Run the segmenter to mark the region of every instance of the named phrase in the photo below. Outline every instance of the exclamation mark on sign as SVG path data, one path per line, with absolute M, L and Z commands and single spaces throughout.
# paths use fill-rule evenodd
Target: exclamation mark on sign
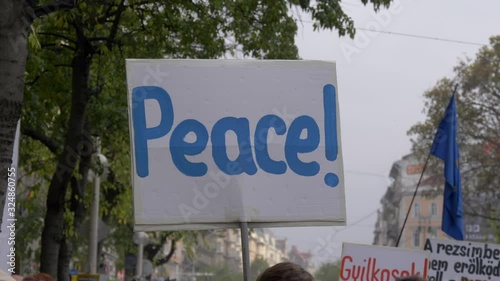
M 323 89 L 324 116 L 325 132 L 325 151 L 326 159 L 330 161 L 334 161 L 337 159 L 338 151 L 337 130 L 336 113 L 336 94 L 335 87 L 331 84 L 326 84 Z M 339 183 L 339 179 L 337 175 L 333 173 L 326 173 L 324 180 L 327 185 L 331 187 L 336 187 Z

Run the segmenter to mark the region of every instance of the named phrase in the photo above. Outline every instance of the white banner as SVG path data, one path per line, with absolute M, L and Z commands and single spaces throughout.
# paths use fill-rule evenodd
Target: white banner
M 136 231 L 179 229 L 198 229 L 224 227 L 238 227 L 239 222 L 248 222 L 250 227 L 306 225 L 345 225 L 345 201 L 335 63 L 315 61 L 202 60 L 127 60 L 127 74 L 134 192 L 135 224 Z
M 0 236 L 0 269 L 8 273 L 13 273 L 17 266 L 15 254 L 16 226 L 15 209 L 16 201 L 16 197 L 11 195 L 12 193 L 16 194 L 18 171 L 18 160 L 20 136 L 20 120 L 17 126 L 13 150 L 12 163 L 11 167 L 8 172 L 8 180 L 7 182 L 8 186 L 6 192 L 6 199 L 4 207 Z
M 412 276 L 420 276 L 426 278 L 428 273 L 429 252 L 421 250 L 412 250 L 399 248 L 343 243 L 342 255 L 340 273 L 340 280 L 345 281 L 394 281 L 397 277 Z
M 424 249 L 431 252 L 431 259 L 429 269 L 429 281 L 479 281 L 500 280 L 500 245 L 484 243 L 478 243 L 466 241 L 427 239 Z

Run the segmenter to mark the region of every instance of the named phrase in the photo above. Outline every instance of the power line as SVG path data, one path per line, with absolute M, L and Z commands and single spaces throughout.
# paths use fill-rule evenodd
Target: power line
M 390 178 L 386 175 L 373 173 L 360 171 L 352 170 L 347 170 L 343 171 L 346 173 L 353 174 L 363 175 L 377 177 Z
M 334 229 L 334 231 L 335 235 L 340 232 L 348 229 L 357 225 L 365 220 L 369 218 L 380 210 L 380 208 L 378 208 L 373 211 L 369 213 L 363 217 L 352 223 L 345 226 L 345 227 L 338 229 Z
M 406 33 L 387 31 L 382 30 L 370 29 L 359 27 L 355 27 L 355 29 L 360 30 L 371 32 L 388 34 L 391 35 L 401 36 L 422 39 L 440 41 L 454 43 L 455 43 L 478 46 L 487 46 L 487 44 L 485 44 L 474 42 L 458 40 L 443 38 L 439 37 L 435 37 Z M 310 21 L 301 20 L 300 22 L 314 24 L 312 23 L 314 22 Z
M 438 37 L 434 37 L 419 35 L 404 33 L 388 31 L 379 30 L 356 27 L 356 29 L 372 32 L 389 34 L 392 35 L 402 36 L 415 38 L 432 40 L 448 42 L 464 44 L 471 45 L 482 46 L 486 46 L 486 44 L 477 43 L 473 42 L 457 40 L 442 38 Z

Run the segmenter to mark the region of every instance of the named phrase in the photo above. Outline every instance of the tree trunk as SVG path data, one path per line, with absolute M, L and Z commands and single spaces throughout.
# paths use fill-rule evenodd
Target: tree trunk
M 97 245 L 97 260 L 96 268 L 99 273 L 101 261 L 101 258 L 104 252 L 104 244 L 105 240 L 101 240 L 103 241 L 99 241 Z
M 23 98 L 25 65 L 28 52 L 28 41 L 29 29 L 32 19 L 33 10 L 24 1 L 12 0 L 0 0 L 0 227 L 2 224 L 2 220 L 8 182 L 8 171 L 12 162 L 13 145 L 15 138 L 15 133 L 17 124 L 21 116 L 21 110 Z
M 69 265 L 71 258 L 71 246 L 70 239 L 72 238 L 67 238 L 65 237 L 61 242 L 59 250 L 58 266 L 57 281 L 69 281 L 69 269 L 70 271 Z
M 86 112 L 88 101 L 88 96 L 89 74 L 91 59 L 90 51 L 83 37 L 80 35 L 76 47 L 77 49 L 72 62 L 72 90 L 71 109 L 63 152 L 59 158 L 58 163 L 50 184 L 47 199 L 47 210 L 45 218 L 45 222 L 42 234 L 41 264 L 40 271 L 54 276 L 58 276 L 58 261 L 61 243 L 64 236 L 64 222 L 65 200 L 68 184 L 73 174 L 76 164 L 79 159 L 83 144 L 82 135 L 86 118 Z
M 168 243 L 167 236 L 161 238 L 159 243 L 151 243 L 145 246 L 144 249 L 144 258 L 150 260 L 150 261 L 154 261 L 158 253 L 162 250 L 166 243 Z M 155 262 L 155 266 L 160 266 L 166 263 L 168 263 L 175 252 L 176 248 L 176 240 L 171 240 L 171 247 L 168 254 L 165 256 L 156 260 Z
M 88 128 L 88 122 L 85 122 L 84 127 L 84 131 L 82 137 L 81 155 L 78 167 L 78 173 L 80 176 L 80 180 L 73 176 L 71 179 L 71 193 L 70 210 L 74 213 L 73 228 L 75 235 L 72 237 L 65 236 L 61 244 L 61 247 L 59 252 L 58 271 L 58 281 L 69 281 L 69 274 L 71 258 L 76 239 L 81 239 L 80 232 L 81 234 L 81 226 L 84 219 L 86 210 L 84 197 L 88 174 L 90 168 L 91 156 L 93 152 L 93 146 L 90 132 Z
M 86 213 L 85 200 L 85 193 L 86 187 L 88 183 L 88 177 L 92 155 L 94 151 L 93 143 L 89 127 L 89 125 L 87 120 L 84 125 L 84 129 L 82 137 L 81 155 L 78 170 L 78 174 L 80 177 L 80 179 L 73 178 L 71 185 L 72 196 L 71 197 L 70 208 L 74 215 L 74 219 L 73 226 L 76 234 L 80 234 L 80 229 Z
M 168 254 L 165 256 L 161 258 L 156 261 L 155 266 L 160 266 L 166 263 L 168 263 L 174 254 L 176 250 L 176 245 L 177 241 L 175 240 L 171 240 L 171 247 Z

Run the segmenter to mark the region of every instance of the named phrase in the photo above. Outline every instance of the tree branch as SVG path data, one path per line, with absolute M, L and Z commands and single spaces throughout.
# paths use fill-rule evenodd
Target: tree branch
M 68 64 L 55 64 L 54 67 L 72 67 L 72 65 Z
M 124 191 L 123 185 L 119 182 L 117 182 L 116 177 L 114 171 L 112 167 L 108 167 L 108 172 L 107 181 L 113 185 L 114 186 L 116 186 L 116 188 L 104 188 L 102 191 L 103 197 L 105 202 L 109 202 L 110 206 L 117 206 L 117 198 L 120 193 Z M 102 217 L 102 220 L 106 223 L 110 222 L 111 217 L 110 212 L 105 212 Z
M 90 89 L 89 94 L 89 96 L 93 96 L 96 97 L 102 92 L 104 85 L 105 84 L 99 84 L 98 86 L 92 89 Z
M 76 51 L 75 48 L 72 47 L 68 45 L 63 44 L 59 44 L 51 43 L 49 44 L 42 44 L 41 46 L 42 48 L 47 47 L 52 47 L 57 50 L 57 49 L 61 49 L 65 48 L 73 51 Z
M 74 40 L 69 37 L 68 37 L 64 35 L 59 34 L 50 32 L 38 32 L 38 34 L 43 35 L 51 36 L 63 39 L 68 41 L 74 44 L 77 43 Z
M 154 258 L 162 248 L 163 243 L 162 241 L 159 243 L 151 243 L 145 246 L 144 249 L 144 254 L 149 260 L 153 260 Z
M 49 71 L 45 69 L 46 70 L 43 70 L 41 74 L 36 77 L 31 81 L 25 83 L 25 85 L 29 86 L 33 86 L 42 76 L 43 75 L 48 72 L 49 72 Z
M 483 218 L 490 220 L 496 221 L 500 221 L 500 218 L 499 217 L 495 217 L 479 214 L 475 212 L 464 212 L 464 214 L 471 216 L 473 216 Z
M 484 109 L 485 108 L 489 110 L 494 112 L 495 116 L 500 116 L 500 112 L 493 106 L 490 106 L 486 104 L 480 103 L 473 101 L 469 101 L 470 104 L 475 105 Z
M 106 22 L 107 22 L 107 18 L 110 16 L 112 8 L 115 6 L 113 5 L 108 5 L 108 8 L 104 14 L 104 16 L 100 18 L 97 19 L 97 22 L 102 24 Z
M 148 0 L 144 0 L 146 1 L 136 2 L 131 4 L 126 7 L 136 7 L 141 6 L 147 4 L 151 4 L 155 1 Z
M 51 3 L 46 5 L 40 6 L 35 8 L 34 11 L 35 18 L 37 18 L 48 15 L 55 12 L 63 10 L 68 10 L 73 8 L 76 7 L 76 0 L 55 0 Z
M 109 37 L 108 38 L 107 44 L 106 44 L 108 49 L 111 49 L 113 42 L 115 42 L 116 36 L 118 29 L 119 23 L 122 15 L 125 10 L 125 0 L 122 0 L 116 12 L 116 15 L 114 21 L 113 21 Z
M 94 37 L 87 39 L 92 42 L 95 41 L 106 41 L 110 38 L 108 37 Z
M 77 179 L 73 175 L 70 180 L 71 186 L 71 195 L 70 206 L 71 210 L 74 214 L 73 226 L 76 230 L 80 229 L 82 223 L 84 219 L 86 211 L 85 200 L 85 192 L 87 184 L 92 154 L 94 150 L 94 144 L 91 137 L 90 132 L 90 125 L 88 120 L 86 120 L 84 126 L 84 131 L 82 135 L 82 141 L 81 143 L 83 146 L 78 168 L 78 174 L 81 178 Z
M 21 131 L 22 134 L 40 142 L 48 148 L 53 154 L 58 155 L 58 148 L 59 146 L 51 139 L 42 133 L 38 132 L 33 129 L 29 128 L 22 128 Z

